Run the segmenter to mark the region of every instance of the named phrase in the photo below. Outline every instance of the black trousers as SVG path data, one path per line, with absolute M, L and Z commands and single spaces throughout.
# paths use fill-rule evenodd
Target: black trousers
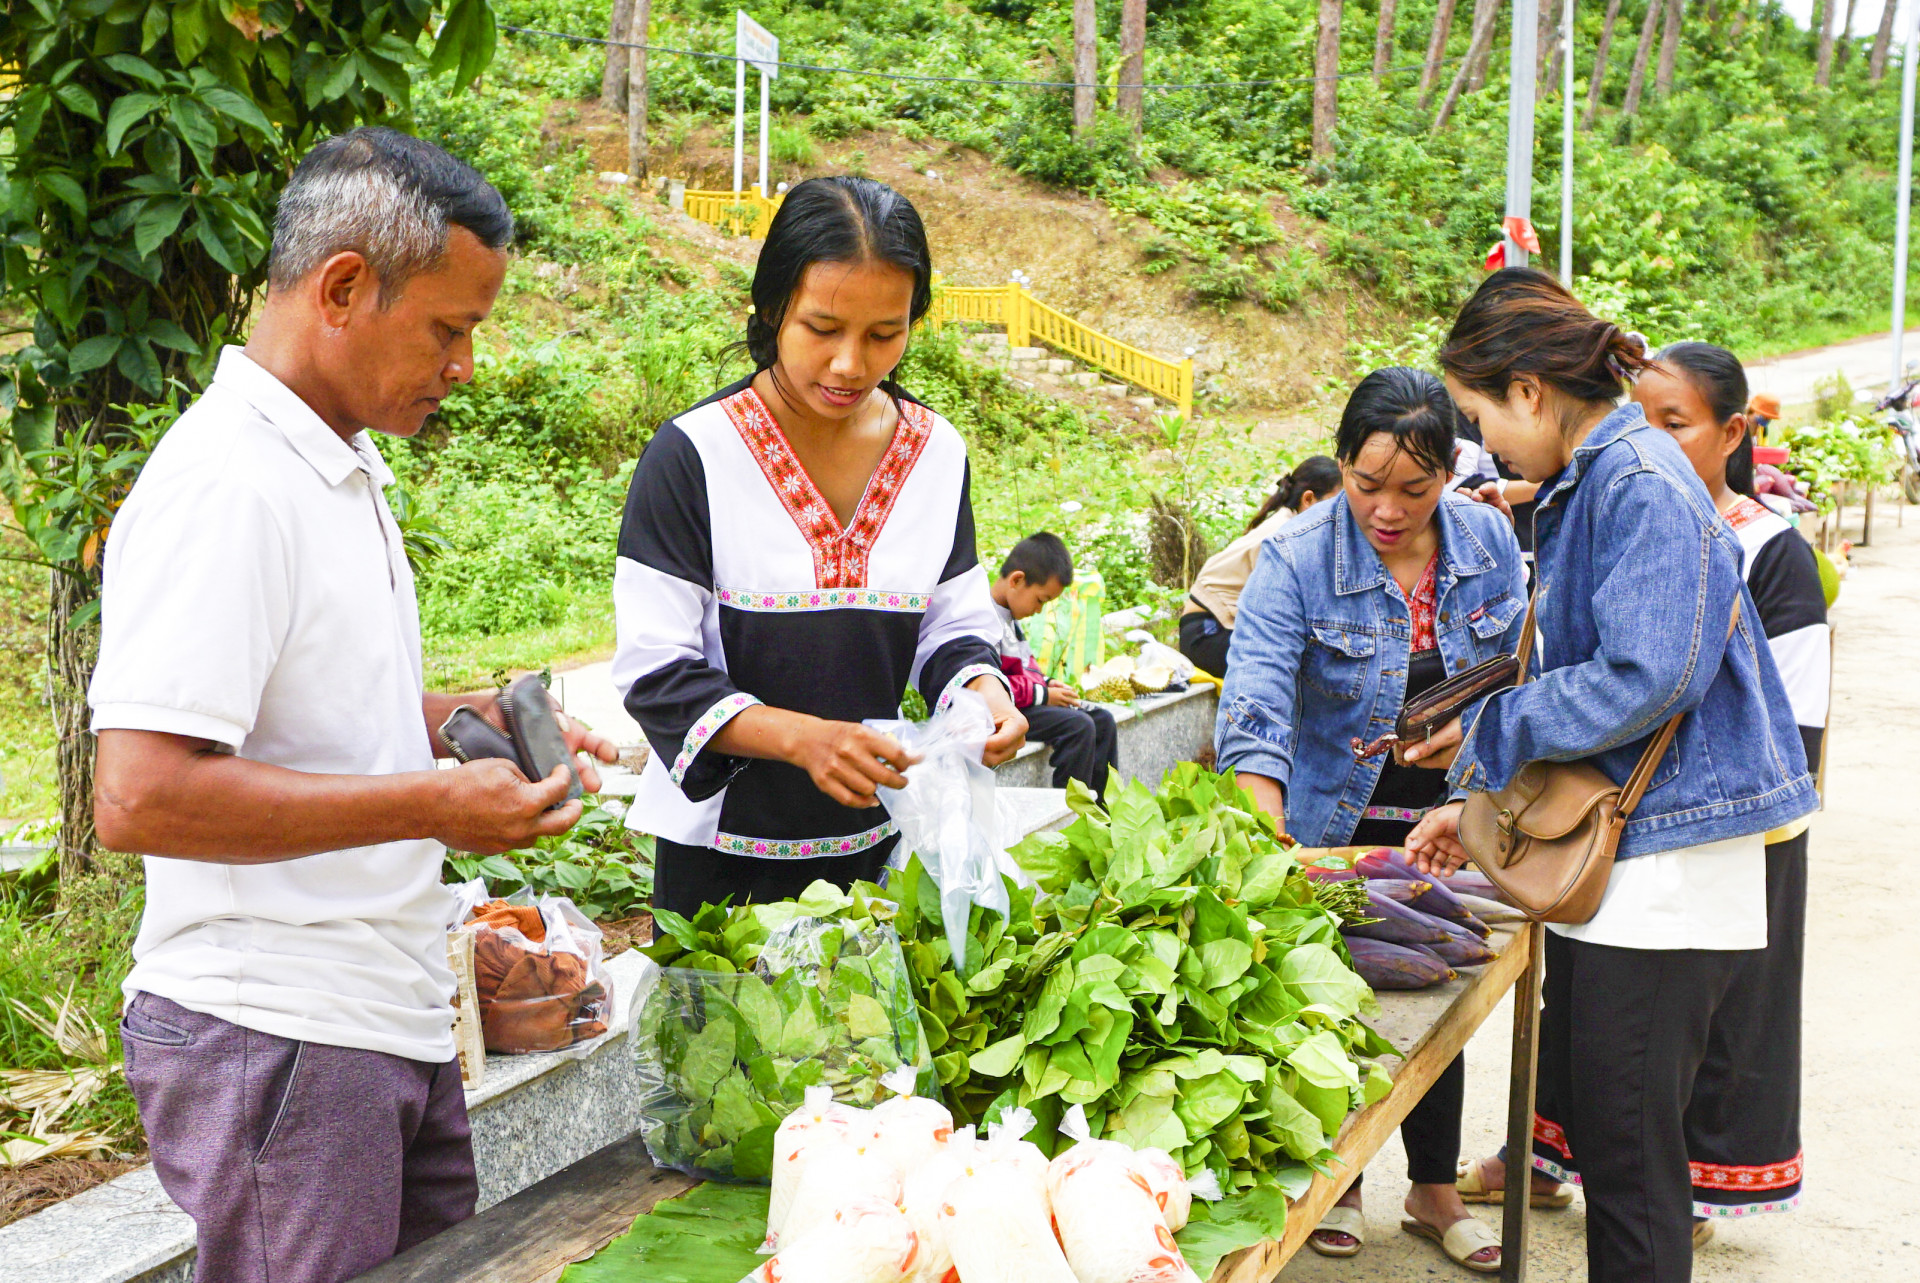
M 1447 1067 L 1402 1122 L 1401 1134 L 1407 1157 L 1409 1181 L 1416 1184 L 1453 1184 L 1456 1178 L 1461 1142 L 1465 1081 L 1465 1065 L 1463 1053 Z M 1361 1188 L 1364 1173 L 1353 1182 L 1353 1188 Z
M 1023 710 L 1028 721 L 1030 738 L 1050 746 L 1054 788 L 1065 788 L 1069 780 L 1077 779 L 1103 798 L 1110 771 L 1119 765 L 1116 726 L 1110 711 L 1097 707 L 1080 708 L 1043 705 Z
M 796 897 L 815 880 L 825 880 L 843 888 L 858 880 L 876 880 L 899 838 L 891 836 L 868 850 L 851 855 L 793 859 L 770 859 L 742 856 L 661 839 L 656 839 L 653 906 L 689 918 L 707 904 L 762 903 Z
M 1203 671 L 1222 679 L 1226 676 L 1232 630 L 1223 626 L 1211 612 L 1203 608 L 1194 612 L 1181 615 L 1179 625 L 1179 651 Z
M 1691 1278 L 1693 1197 L 1684 1117 L 1708 1048 L 1711 1025 L 1736 975 L 1759 951 L 1629 949 L 1576 941 L 1548 931 L 1539 1044 L 1539 1077 L 1534 1146 L 1535 1166 L 1564 1179 L 1579 1180 L 1587 1198 L 1588 1283 L 1684 1283 Z

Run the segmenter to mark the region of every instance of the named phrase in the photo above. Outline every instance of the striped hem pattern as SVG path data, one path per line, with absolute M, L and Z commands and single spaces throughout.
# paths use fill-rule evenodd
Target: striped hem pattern
M 963 688 L 970 682 L 981 676 L 990 676 L 1000 681 L 1003 685 L 1007 684 L 1006 676 L 999 668 L 982 664 L 975 664 L 963 668 L 944 688 L 934 709 L 935 713 L 943 711 L 952 703 L 955 693 Z M 1009 694 L 1012 689 L 1008 686 Z
M 845 609 L 858 609 L 925 614 L 931 602 L 932 594 L 859 587 L 845 588 L 818 588 L 767 591 L 719 587 L 714 591 L 717 604 L 739 610 L 760 613 L 782 613 Z
M 672 784 L 682 786 L 686 772 L 713 736 L 729 721 L 747 708 L 762 703 L 759 699 L 743 692 L 737 692 L 719 701 L 697 720 L 690 729 L 669 772 Z
M 753 837 L 719 832 L 711 843 L 712 848 L 727 854 L 764 859 L 796 859 L 851 855 L 870 849 L 894 835 L 897 827 L 889 820 L 873 829 L 858 834 L 801 839 L 777 839 Z

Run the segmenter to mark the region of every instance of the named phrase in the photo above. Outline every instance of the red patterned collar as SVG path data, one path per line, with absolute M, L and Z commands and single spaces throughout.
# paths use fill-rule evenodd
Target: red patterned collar
M 1773 514 L 1767 507 L 1751 497 L 1742 496 L 1724 515 L 1724 519 L 1732 529 L 1737 530 Z
M 1435 630 L 1436 589 L 1436 574 L 1440 553 L 1436 550 L 1416 584 L 1408 603 L 1410 619 L 1411 651 L 1415 653 L 1438 648 Z
M 899 400 L 900 417 L 892 441 L 872 475 L 848 525 L 844 529 L 802 465 L 762 398 L 751 385 L 720 403 L 792 520 L 808 543 L 813 557 L 816 588 L 866 587 L 868 557 L 932 431 L 933 412 L 913 401 Z

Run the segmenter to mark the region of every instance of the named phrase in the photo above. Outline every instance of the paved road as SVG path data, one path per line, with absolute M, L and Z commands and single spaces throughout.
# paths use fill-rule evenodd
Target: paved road
M 1725 1225 L 1697 1259 L 1693 1277 L 1702 1283 L 1800 1283 L 1831 1271 L 1851 1283 L 1911 1283 L 1920 1277 L 1920 1097 L 1912 1083 L 1920 1042 L 1913 983 L 1920 974 L 1920 935 L 1913 930 L 1914 776 L 1920 757 L 1920 685 L 1913 638 L 1920 634 L 1920 519 L 1901 530 L 1884 509 L 1874 529 L 1874 547 L 1854 550 L 1852 571 L 1835 610 L 1836 653 L 1826 809 L 1813 824 L 1804 1030 L 1806 1193 L 1798 1211 Z M 1448 1263 L 1433 1246 L 1399 1231 L 1400 1205 L 1406 1191 L 1404 1156 L 1396 1137 L 1367 1170 L 1368 1247 L 1350 1262 L 1303 1254 L 1282 1273 L 1283 1283 L 1358 1283 L 1472 1277 Z M 1468 1048 L 1469 1079 L 1463 1153 L 1493 1153 L 1503 1131 L 1511 1006 L 1503 1005 Z M 1583 1202 L 1564 1212 L 1537 1214 L 1530 1278 L 1535 1283 L 1585 1283 Z M 1498 1209 L 1482 1209 L 1497 1227 Z
M 1774 393 L 1788 407 L 1812 403 L 1815 383 L 1842 371 L 1857 394 L 1872 393 L 1872 400 L 1885 393 L 1891 374 L 1892 340 L 1890 331 L 1841 344 L 1784 355 L 1746 365 L 1751 391 Z M 1920 329 L 1911 329 L 1903 339 L 1903 358 L 1908 364 L 1920 359 Z

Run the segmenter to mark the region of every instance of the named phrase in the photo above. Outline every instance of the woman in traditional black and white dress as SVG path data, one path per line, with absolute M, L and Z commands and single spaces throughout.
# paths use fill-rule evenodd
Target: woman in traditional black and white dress
M 976 554 L 965 445 L 954 427 L 889 380 L 930 300 L 931 262 L 920 218 L 906 199 L 875 181 L 833 176 L 796 185 L 773 220 L 756 268 L 746 344 L 757 372 L 661 425 L 635 470 L 620 532 L 615 583 L 617 646 L 612 677 L 652 748 L 628 822 L 657 836 L 654 905 L 686 916 L 704 904 L 789 898 L 818 877 L 840 884 L 877 875 L 897 839 L 875 788 L 903 786 L 907 757 L 897 742 L 860 724 L 895 715 L 910 680 L 937 710 L 965 687 L 985 697 L 996 728 L 984 755 L 990 766 L 1017 752 L 1027 727 L 1011 701 L 995 648 L 1001 626 Z
M 1799 1200 L 1804 1161 L 1800 1138 L 1801 1007 L 1807 874 L 1807 818 L 1766 835 L 1768 945 L 1745 960 L 1712 1020 L 1707 1055 L 1696 1078 L 1685 1120 L 1697 1223 L 1793 1209 Z M 1670 432 L 1686 454 L 1742 546 L 1744 573 L 1817 779 L 1828 712 L 1831 668 L 1826 602 L 1811 546 L 1783 518 L 1752 497 L 1753 441 L 1746 415 L 1748 388 L 1740 362 L 1724 348 L 1690 341 L 1665 348 L 1638 381 L 1634 395 L 1653 424 Z

